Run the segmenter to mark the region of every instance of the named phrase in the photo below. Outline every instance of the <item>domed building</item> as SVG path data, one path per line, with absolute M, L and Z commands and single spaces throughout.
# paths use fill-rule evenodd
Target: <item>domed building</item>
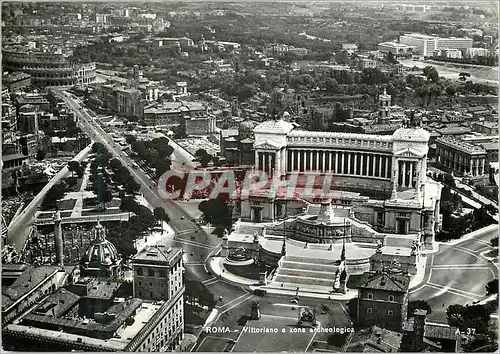
M 254 148 L 253 147 L 255 140 L 253 131 L 258 123 L 249 119 L 245 119 L 239 124 L 237 129 L 225 129 L 221 130 L 220 144 L 221 150 L 221 156 L 225 157 L 228 164 L 235 165 L 250 165 L 254 164 L 255 160 Z
M 93 238 L 91 243 L 80 262 L 81 276 L 104 277 L 114 277 L 119 276 L 121 272 L 122 260 L 121 255 L 119 255 L 114 245 L 106 239 L 106 231 L 100 223 L 99 221 L 93 231 Z

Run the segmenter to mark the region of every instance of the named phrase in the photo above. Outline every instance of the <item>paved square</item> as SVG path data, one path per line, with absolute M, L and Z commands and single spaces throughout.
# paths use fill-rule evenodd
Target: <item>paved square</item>
M 314 331 L 307 328 L 297 328 L 297 317 L 288 317 L 263 314 L 259 320 L 253 321 L 248 321 L 241 334 L 233 350 L 235 352 L 263 352 L 298 351 L 305 352 L 315 335 Z M 274 333 L 269 333 L 271 330 Z M 266 329 L 268 333 L 265 333 Z

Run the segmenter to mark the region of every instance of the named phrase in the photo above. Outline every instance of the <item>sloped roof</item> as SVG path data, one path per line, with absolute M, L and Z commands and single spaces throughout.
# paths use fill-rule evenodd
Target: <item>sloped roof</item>
M 409 276 L 400 274 L 378 273 L 372 273 L 368 275 L 366 280 L 360 284 L 359 288 L 391 291 L 398 292 L 406 292 L 409 287 Z

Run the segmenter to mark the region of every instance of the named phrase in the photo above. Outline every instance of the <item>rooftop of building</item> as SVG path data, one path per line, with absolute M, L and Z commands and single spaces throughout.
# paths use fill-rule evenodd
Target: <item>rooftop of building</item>
M 86 297 L 90 298 L 99 299 L 108 299 L 106 300 L 112 299 L 115 295 L 116 291 L 119 289 L 122 284 L 118 282 L 107 281 L 103 280 L 94 280 L 92 283 L 92 287 L 89 288 Z
M 474 126 L 475 125 L 488 128 L 498 128 L 499 126 L 499 125 L 498 121 L 477 121 L 479 122 L 474 122 Z
M 132 263 L 151 262 L 166 263 L 171 266 L 176 262 L 182 257 L 182 250 L 177 247 L 168 247 L 165 245 L 159 244 L 154 246 L 148 246 L 143 249 L 137 254 L 132 258 Z
M 469 153 L 484 153 L 485 149 L 481 146 L 476 145 L 455 137 L 451 136 L 444 136 L 436 138 L 436 143 L 438 143 L 449 146 L 456 149 Z M 497 146 L 498 149 L 498 143 Z
M 436 37 L 422 34 L 418 33 L 407 33 L 403 35 L 409 37 L 410 37 L 418 39 L 427 40 L 436 39 Z
M 2 76 L 2 81 L 5 83 L 9 83 L 14 82 L 20 80 L 31 78 L 31 77 L 29 74 L 21 72 L 13 72 L 11 73 L 7 73 L 3 75 Z
M 424 328 L 424 337 L 432 339 L 458 340 L 459 336 L 457 338 L 457 328 L 450 326 L 446 324 L 432 323 L 425 323 Z M 405 323 L 403 328 L 405 332 L 413 332 L 415 324 L 415 317 L 410 317 L 406 323 Z
M 397 48 L 408 48 L 408 46 L 404 44 L 393 42 L 384 42 L 379 44 L 380 45 L 391 46 Z
M 39 266 L 41 267 L 28 266 L 25 270 L 14 282 L 10 287 L 2 287 L 2 309 L 5 310 L 16 302 L 25 295 L 32 291 L 34 289 L 41 283 L 49 279 L 59 271 L 60 271 L 60 267 L 56 266 Z
M 436 132 L 437 131 L 443 135 L 459 135 L 469 133 L 473 130 L 470 127 L 458 125 L 453 125 L 449 124 L 451 125 L 446 125 L 442 128 L 436 128 Z
M 408 275 L 401 274 L 397 274 L 385 272 L 368 272 L 363 274 L 363 279 L 364 280 L 360 281 L 359 289 L 365 289 L 382 290 L 396 292 L 401 292 L 405 293 L 408 290 L 410 279 Z
M 403 335 L 401 333 L 374 326 L 375 327 L 355 331 L 355 333 L 346 349 L 347 352 L 380 352 L 384 353 L 399 352 Z

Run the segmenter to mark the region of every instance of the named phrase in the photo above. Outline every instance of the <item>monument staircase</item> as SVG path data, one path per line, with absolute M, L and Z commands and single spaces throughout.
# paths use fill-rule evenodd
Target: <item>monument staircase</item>
M 299 287 L 299 292 L 303 292 L 325 294 L 329 294 L 333 287 L 335 276 L 338 267 L 331 259 L 313 258 L 302 257 L 295 255 L 287 255 L 280 260 L 279 267 L 270 282 L 264 288 L 271 293 L 275 290 L 282 290 L 295 291 Z

